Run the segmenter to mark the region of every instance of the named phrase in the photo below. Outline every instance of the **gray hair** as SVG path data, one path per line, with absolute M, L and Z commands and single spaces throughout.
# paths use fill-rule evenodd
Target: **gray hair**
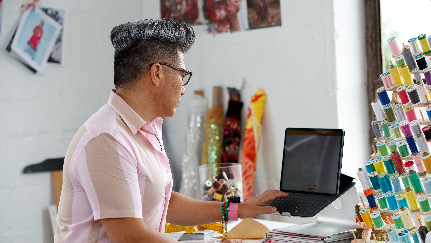
M 167 19 L 156 20 L 150 19 L 146 19 L 135 22 L 130 22 L 114 27 L 111 32 L 111 41 L 115 49 L 114 62 L 114 83 L 116 88 L 129 86 L 135 81 L 139 79 L 149 68 L 151 64 L 158 62 L 173 62 L 178 61 L 178 52 L 186 53 L 191 47 L 195 40 L 195 34 L 193 28 L 183 23 Z

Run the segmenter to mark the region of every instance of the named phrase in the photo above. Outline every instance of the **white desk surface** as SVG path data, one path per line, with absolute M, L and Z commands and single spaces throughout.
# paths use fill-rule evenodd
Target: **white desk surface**
M 266 226 L 270 230 L 279 228 L 291 226 L 295 225 L 295 224 L 283 222 L 270 221 L 268 220 L 254 219 L 257 221 L 261 223 Z M 186 243 L 190 242 L 191 243 L 211 243 L 216 242 L 217 239 L 210 237 L 219 235 L 218 233 L 211 230 L 205 230 L 203 231 L 199 231 L 199 233 L 204 233 L 205 235 L 205 240 L 203 241 L 182 241 L 180 242 Z M 181 232 L 165 233 L 165 234 L 172 239 L 177 240 L 186 232 L 184 231 L 179 231 Z M 239 221 L 229 222 L 227 227 L 228 231 L 241 222 L 241 219 L 237 220 Z M 243 240 L 244 243 L 258 243 L 263 242 L 260 240 Z

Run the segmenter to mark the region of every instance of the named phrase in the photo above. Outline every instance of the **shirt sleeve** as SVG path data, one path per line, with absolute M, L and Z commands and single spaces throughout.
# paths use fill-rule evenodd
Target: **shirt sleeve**
M 77 178 L 86 193 L 93 212 L 94 220 L 106 218 L 123 218 L 127 217 L 136 218 L 142 218 L 142 207 L 138 176 L 138 170 L 137 161 L 130 151 L 116 141 L 114 137 L 106 132 L 90 140 L 81 155 L 81 163 L 77 164 L 76 169 Z

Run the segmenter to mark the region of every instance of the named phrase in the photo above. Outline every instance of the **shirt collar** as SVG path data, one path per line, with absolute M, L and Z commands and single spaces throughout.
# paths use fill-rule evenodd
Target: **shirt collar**
M 113 108 L 120 116 L 130 130 L 135 135 L 141 127 L 148 123 L 142 119 L 122 98 L 118 95 L 116 94 L 115 90 L 111 90 L 110 96 L 108 102 Z

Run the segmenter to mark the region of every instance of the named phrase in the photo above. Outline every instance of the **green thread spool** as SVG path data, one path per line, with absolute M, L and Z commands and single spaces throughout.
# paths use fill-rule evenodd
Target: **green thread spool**
M 384 112 L 387 118 L 387 122 L 392 124 L 392 123 L 396 121 L 396 116 L 392 106 L 392 104 L 388 103 L 390 104 L 388 104 L 384 106 L 383 107 Z
M 378 229 L 379 229 L 386 225 L 385 224 L 380 214 L 381 213 L 377 211 L 373 211 L 375 212 L 371 213 L 371 218 L 374 223 L 375 227 Z
M 389 155 L 389 151 L 387 146 L 386 145 L 385 141 L 382 140 L 378 142 L 377 141 L 376 145 L 381 156 L 387 156 Z
M 402 55 L 398 56 L 394 59 L 398 68 L 403 64 L 403 65 L 407 65 Z
M 426 213 L 430 211 L 431 211 L 431 206 L 429 202 L 428 197 L 425 195 L 421 195 L 423 196 L 418 197 L 418 201 L 422 212 Z
M 384 193 L 379 193 L 379 195 L 378 193 L 376 197 L 380 208 L 381 209 L 383 210 L 388 208 L 388 203 L 386 197 L 382 194 Z
M 425 224 L 428 230 L 431 230 L 431 215 L 428 215 L 424 217 Z
M 385 121 L 383 122 L 382 122 L 381 126 L 386 138 L 390 138 L 391 136 L 391 132 L 388 125 L 386 121 Z
M 390 153 L 397 152 L 399 152 L 398 149 L 397 145 L 396 147 L 396 142 L 397 141 L 393 140 L 387 143 L 387 147 L 389 148 Z
M 407 142 L 404 140 L 402 140 L 396 143 L 401 156 L 401 157 L 405 158 L 409 156 L 410 155 L 410 151 L 408 147 Z
M 404 173 L 402 176 L 401 174 L 401 179 L 403 183 L 404 188 L 410 188 L 411 186 L 408 178 Z
M 394 223 L 396 228 L 399 229 L 403 229 L 404 227 L 404 223 L 401 217 L 400 213 L 397 212 L 397 213 L 392 214 L 392 219 Z M 431 222 L 430 225 L 431 227 Z
M 386 156 L 384 157 L 383 158 L 383 162 L 385 166 L 386 170 L 387 171 L 389 175 L 391 175 L 395 173 L 396 173 L 396 169 L 394 164 L 390 156 Z
M 391 128 L 393 135 L 394 133 L 394 137 L 398 139 L 402 137 L 401 132 L 400 125 L 398 124 L 394 124 L 389 127 Z M 395 107 L 396 109 L 396 106 Z
M 408 176 L 410 180 L 412 186 L 415 192 L 415 193 L 419 193 L 423 192 L 424 189 L 422 183 L 421 183 L 418 175 L 415 170 L 410 170 Z

